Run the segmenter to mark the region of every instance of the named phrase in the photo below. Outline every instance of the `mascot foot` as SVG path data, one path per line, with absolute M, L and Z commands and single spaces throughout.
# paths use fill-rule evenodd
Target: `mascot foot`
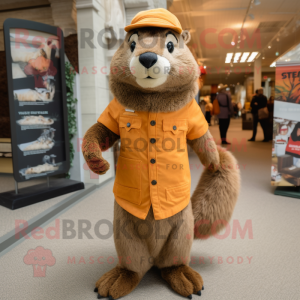
M 98 299 L 109 297 L 110 300 L 117 299 L 130 293 L 138 284 L 140 280 L 137 273 L 120 267 L 115 267 L 115 268 L 103 275 L 96 283 L 96 287 L 94 291 L 98 293 Z
M 174 266 L 161 269 L 161 274 L 164 280 L 168 282 L 174 291 L 181 295 L 190 299 L 192 299 L 192 294 L 195 294 L 201 296 L 201 290 L 203 290 L 203 279 L 198 273 L 188 266 L 184 265 L 179 266 Z

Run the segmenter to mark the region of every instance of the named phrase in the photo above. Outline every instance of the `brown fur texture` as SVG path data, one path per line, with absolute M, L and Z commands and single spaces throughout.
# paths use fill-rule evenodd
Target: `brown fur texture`
M 192 244 L 193 236 L 194 223 L 191 204 L 175 215 L 169 218 L 161 220 L 155 220 L 152 207 L 150 209 L 146 219 L 142 220 L 130 214 L 115 202 L 114 213 L 114 237 L 116 249 L 119 257 L 125 258 L 129 256 L 131 259 L 130 265 L 124 260 L 121 265 L 133 271 L 140 273 L 141 277 L 154 265 L 160 268 L 168 267 L 174 265 L 174 256 L 187 258 L 187 263 L 189 262 L 190 250 Z M 152 263 L 148 261 L 151 256 L 154 260 Z M 145 261 L 140 260 L 145 256 Z M 127 236 L 126 232 L 130 233 Z
M 208 130 L 203 137 L 193 140 L 187 140 L 187 142 L 195 152 L 199 158 L 202 164 L 210 170 L 212 171 L 216 171 L 218 169 L 220 160 L 219 155 L 216 144 L 213 137 L 212 136 Z
M 120 137 L 111 131 L 101 123 L 96 123 L 87 131 L 83 139 L 82 145 L 82 149 L 83 155 L 90 169 L 95 173 L 100 175 L 104 174 L 108 171 L 110 166 L 108 162 L 102 157 L 102 152 L 113 146 L 113 145 Z
M 187 207 L 177 214 L 169 218 L 155 221 L 152 208 L 150 210 L 146 219 L 142 220 L 130 214 L 115 202 L 114 213 L 114 236 L 115 244 L 118 256 L 120 259 L 119 264 L 114 270 L 103 275 L 96 285 L 99 291 L 109 291 L 109 294 L 115 299 L 114 295 L 110 293 L 111 289 L 119 278 L 115 275 L 118 270 L 125 269 L 131 272 L 132 276 L 124 279 L 124 285 L 118 285 L 122 296 L 131 291 L 131 289 L 125 286 L 133 286 L 132 280 L 137 286 L 135 278 L 142 279 L 145 274 L 152 266 L 156 266 L 161 269 L 168 268 L 174 266 L 174 260 L 178 257 L 178 265 L 188 265 L 190 258 L 190 251 L 192 246 L 194 225 L 191 202 Z M 177 282 L 181 282 L 181 286 L 186 285 L 186 278 L 177 278 Z M 198 274 L 193 276 L 198 283 L 202 287 L 203 281 L 197 281 L 200 275 Z M 166 279 L 172 286 L 174 280 Z M 102 297 L 108 294 L 99 292 Z M 164 274 L 169 273 L 164 270 Z
M 203 287 L 203 280 L 201 276 L 195 271 L 187 265 L 182 265 L 180 266 L 174 266 L 162 269 L 161 272 L 162 278 L 166 280 L 170 285 L 174 291 L 183 296 L 191 298 L 191 294 L 196 294 L 201 295 L 201 291 Z
M 220 158 L 220 163 L 217 171 L 213 172 L 207 167 L 203 172 L 199 182 L 191 198 L 195 223 L 195 238 L 200 238 L 204 239 L 218 232 L 223 228 L 224 228 L 231 217 L 238 197 L 240 186 L 240 175 L 238 163 L 231 153 L 220 147 L 218 147 L 218 151 Z
M 106 297 L 110 296 L 115 299 L 122 297 L 128 294 L 137 286 L 140 281 L 138 274 L 132 271 L 126 269 L 124 268 L 116 267 L 108 272 L 103 276 L 96 282 L 96 287 L 95 292 L 98 292 L 99 297 Z
M 183 107 L 194 98 L 198 91 L 197 78 L 199 77 L 198 70 L 198 66 L 190 51 L 185 43 L 189 38 L 189 33 L 185 32 L 184 37 L 173 31 L 179 42 L 177 51 L 170 53 L 165 49 L 166 32 L 171 31 L 168 29 L 157 29 L 138 29 L 140 45 L 138 42 L 135 52 L 131 53 L 128 39 L 133 32 L 127 34 L 125 40 L 121 46 L 116 52 L 111 63 L 110 89 L 121 104 L 126 107 L 138 111 L 161 112 L 169 112 L 178 110 Z M 146 52 L 154 52 L 167 58 L 171 64 L 170 74 L 166 82 L 154 89 L 142 89 L 136 82 L 136 78 L 131 74 L 129 65 L 131 57 L 140 55 Z M 152 46 L 145 47 L 148 44 Z

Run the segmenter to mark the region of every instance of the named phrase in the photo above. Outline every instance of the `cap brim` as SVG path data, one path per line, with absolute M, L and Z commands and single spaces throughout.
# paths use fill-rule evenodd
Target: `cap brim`
M 180 27 L 176 26 L 169 22 L 165 20 L 159 19 L 159 22 L 157 19 L 153 18 L 145 18 L 134 24 L 131 24 L 127 26 L 124 28 L 126 32 L 128 32 L 135 29 L 146 27 L 150 27 L 167 28 L 171 29 L 175 31 L 180 34 L 181 34 L 183 30 Z

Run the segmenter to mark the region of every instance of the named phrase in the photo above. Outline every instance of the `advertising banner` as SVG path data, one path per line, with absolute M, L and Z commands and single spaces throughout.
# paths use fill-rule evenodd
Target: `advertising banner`
M 4 23 L 4 33 L 6 57 L 9 100 L 14 179 L 18 182 L 26 181 L 32 178 L 50 176 L 58 174 L 67 173 L 70 167 L 69 156 L 69 146 L 65 78 L 63 33 L 59 28 L 31 21 L 15 19 L 7 19 Z
M 274 111 L 273 134 L 272 160 L 271 173 L 271 184 L 275 186 L 300 186 L 300 66 L 299 62 L 280 62 L 276 64 L 276 77 L 275 98 Z

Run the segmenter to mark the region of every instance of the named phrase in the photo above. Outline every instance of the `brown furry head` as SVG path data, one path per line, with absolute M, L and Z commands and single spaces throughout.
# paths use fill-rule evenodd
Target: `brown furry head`
M 110 88 L 114 95 L 121 104 L 126 107 L 138 111 L 165 112 L 176 111 L 183 107 L 194 98 L 198 90 L 197 79 L 199 76 L 199 68 L 192 54 L 186 45 L 190 39 L 190 35 L 188 31 L 179 34 L 169 29 L 155 28 L 142 28 L 128 33 L 123 43 L 114 56 L 111 63 Z
M 218 171 L 214 172 L 208 168 L 205 169 L 195 190 L 191 199 L 195 221 L 195 238 L 199 238 L 204 239 L 218 232 L 223 228 L 224 228 L 231 217 L 239 194 L 240 184 L 240 175 L 238 163 L 232 154 L 219 146 L 218 150 L 220 157 L 220 162 Z

